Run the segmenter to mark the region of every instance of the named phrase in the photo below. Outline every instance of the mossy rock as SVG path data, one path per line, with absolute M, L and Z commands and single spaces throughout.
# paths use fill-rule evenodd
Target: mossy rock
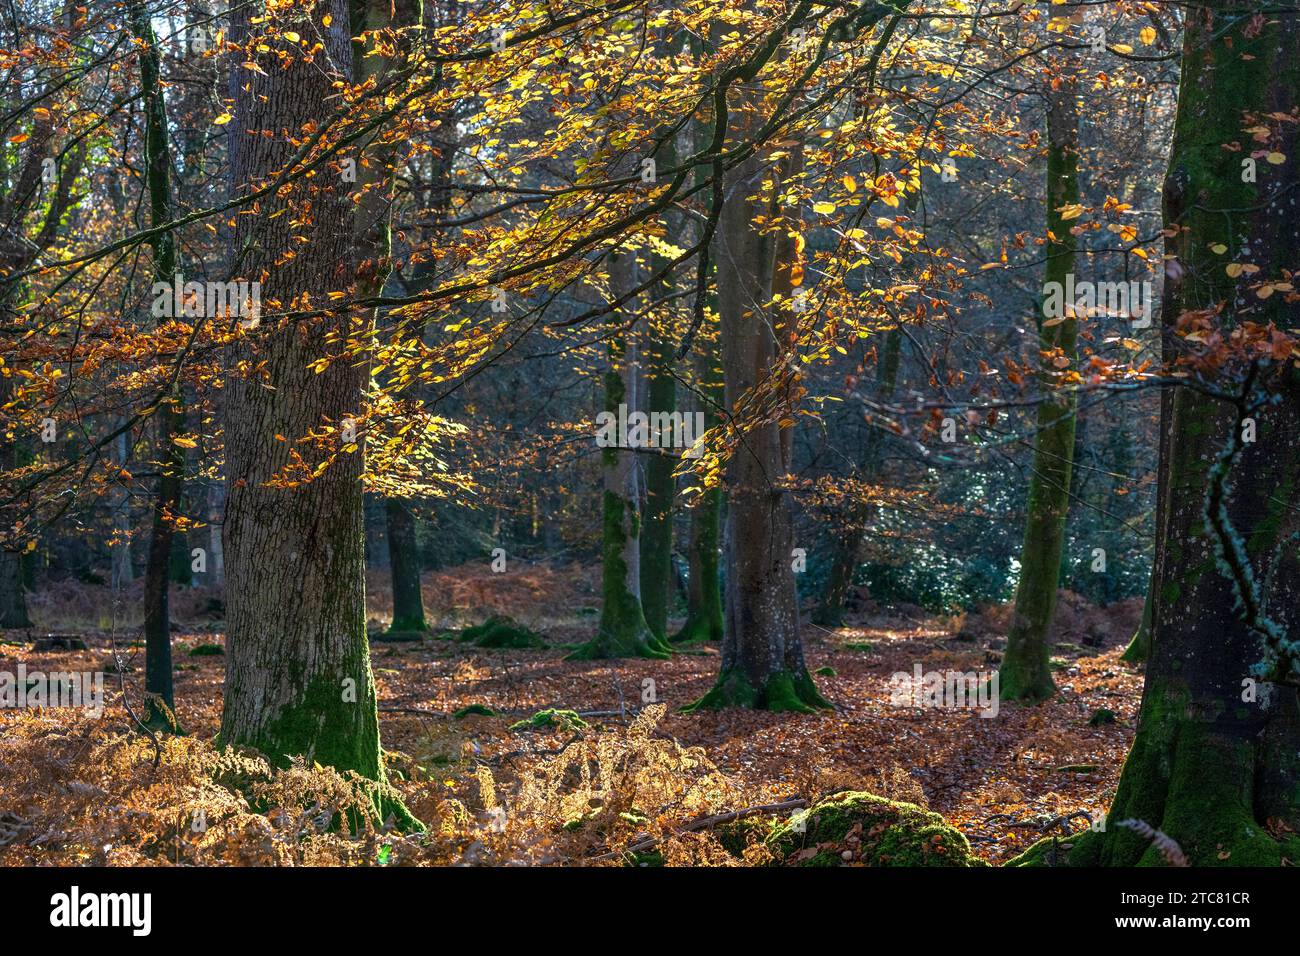
M 495 717 L 500 715 L 495 710 L 485 705 L 479 704 L 471 704 L 459 709 L 452 714 L 455 719 L 462 719 L 472 715 L 476 716 Z
M 780 825 L 781 821 L 768 816 L 754 815 L 716 825 L 712 832 L 721 845 L 733 856 L 741 857 L 750 844 L 766 842 Z
M 828 666 L 823 666 L 813 672 L 815 676 L 828 677 L 834 677 L 838 676 L 835 668 Z
M 206 643 L 194 646 L 188 651 L 189 656 L 224 656 L 224 650 L 223 646 L 216 644 Z
M 1089 726 L 1099 726 L 1112 724 L 1116 723 L 1117 717 L 1115 712 L 1106 708 L 1099 708 L 1093 712 L 1088 722 Z
M 577 713 L 571 710 L 553 709 L 546 709 L 536 713 L 531 717 L 517 722 L 508 728 L 513 731 L 538 730 L 548 728 L 558 728 L 568 730 L 576 730 L 585 728 L 589 726 Z
M 973 854 L 966 838 L 939 815 L 909 803 L 898 802 L 863 792 L 847 791 L 827 797 L 810 808 L 798 811 L 778 826 L 767 839 L 767 845 L 781 865 L 830 866 L 844 862 L 841 855 L 844 850 L 853 850 L 853 862 L 873 866 L 943 867 L 968 867 L 989 865 Z M 857 835 L 858 843 L 848 842 L 849 835 Z
M 481 624 L 466 628 L 459 633 L 457 640 L 463 643 L 467 642 L 479 647 L 494 648 L 510 648 L 517 649 L 546 647 L 545 639 L 539 634 L 521 625 L 512 618 L 501 615 L 494 615 Z

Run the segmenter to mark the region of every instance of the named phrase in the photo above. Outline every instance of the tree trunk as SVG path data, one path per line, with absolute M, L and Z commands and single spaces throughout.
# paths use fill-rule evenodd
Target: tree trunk
M 26 606 L 22 562 L 23 554 L 15 541 L 12 547 L 0 549 L 0 628 L 25 628 L 33 626 Z M 17 467 L 18 444 L 16 436 L 11 439 L 6 436 L 4 429 L 0 429 L 0 475 L 12 472 Z M 13 392 L 13 377 L 0 376 L 0 407 L 10 400 Z M 9 308 L 0 308 L 0 317 L 8 322 L 10 315 Z M 7 301 L 0 296 L 0 305 L 8 305 Z
M 421 633 L 430 630 L 426 620 L 421 588 L 421 565 L 416 528 L 416 520 L 406 500 L 389 497 L 385 502 L 387 537 L 393 593 L 393 616 L 389 631 L 393 633 Z
M 673 643 L 685 644 L 721 640 L 725 632 L 719 570 L 720 523 L 723 509 L 723 489 L 719 487 L 705 488 L 691 511 L 687 608 L 687 620 L 679 632 L 671 638 Z M 706 431 L 717 424 L 718 416 L 711 402 L 721 402 L 723 398 L 719 370 L 712 354 L 706 349 L 701 352 L 697 364 L 697 376 L 706 400 L 701 401 Z
M 1155 571 L 1153 566 L 1151 578 L 1145 598 L 1141 620 L 1138 628 L 1132 637 L 1129 644 L 1121 656 L 1122 660 L 1133 663 L 1144 662 L 1149 655 L 1153 605 L 1153 592 L 1156 582 Z
M 814 616 L 814 622 L 824 627 L 835 627 L 841 623 L 846 595 L 852 584 L 864 531 L 872 509 L 859 504 L 851 510 L 845 529 L 833 538 L 833 554 L 831 567 L 820 604 Z M 877 383 L 878 399 L 883 402 L 891 400 L 896 387 L 900 359 L 902 334 L 898 328 L 892 328 L 886 335 L 883 354 L 879 360 Z M 872 480 L 880 474 L 885 437 L 882 429 L 873 424 L 864 442 L 860 473 L 864 480 Z
M 160 474 L 155 498 L 144 586 L 144 616 L 146 688 L 145 722 L 157 730 L 180 731 L 175 717 L 169 607 L 170 578 L 175 520 L 179 508 L 184 466 L 184 452 L 172 439 L 184 429 L 179 382 L 173 386 L 155 411 L 157 464 Z M 142 1 L 131 4 L 132 29 L 140 44 L 141 92 L 146 116 L 145 163 L 151 225 L 156 228 L 173 219 L 170 148 L 158 48 L 149 15 Z M 168 230 L 153 239 L 153 280 L 170 284 L 177 269 L 176 240 Z
M 262 282 L 262 322 L 235 347 L 235 361 L 254 358 L 248 342 L 255 339 L 262 373 L 229 376 L 225 411 L 228 497 L 224 544 L 228 613 L 228 648 L 221 742 L 255 747 L 280 766 L 295 756 L 383 781 L 375 691 L 365 627 L 363 496 L 364 435 L 349 452 L 345 423 L 359 412 L 370 371 L 353 356 L 315 371 L 308 364 L 331 352 L 328 335 L 368 335 L 345 309 L 310 318 L 292 314 L 299 309 L 326 307 L 326 291 L 346 288 L 357 271 L 351 246 L 357 233 L 346 185 L 327 167 L 293 188 L 295 203 L 310 202 L 310 223 L 297 223 L 283 196 L 262 198 L 260 215 L 237 216 L 233 240 L 235 274 Z M 305 125 L 321 123 L 333 111 L 335 79 L 348 80 L 352 65 L 348 5 L 342 0 L 323 0 L 298 31 L 326 44 L 313 61 L 279 62 L 274 53 L 252 53 L 266 73 L 236 69 L 230 149 L 232 188 L 237 191 L 265 182 L 289 161 Z M 294 449 L 312 470 L 332 454 L 338 455 L 315 479 L 283 488 L 268 483 L 288 462 Z M 243 45 L 263 4 L 255 3 L 232 10 L 232 41 Z M 330 445 L 321 449 L 296 441 L 313 429 L 333 429 Z M 405 825 L 414 821 L 395 807 Z
M 807 711 L 827 704 L 817 690 L 804 661 L 800 632 L 799 609 L 793 569 L 793 514 L 787 478 L 787 454 L 779 423 L 766 421 L 745 430 L 727 467 L 728 509 L 725 534 L 727 570 L 724 635 L 720 673 L 715 687 L 692 708 L 738 706 L 763 709 Z M 774 237 L 755 228 L 756 216 L 772 217 L 776 205 L 771 197 L 748 198 L 761 191 L 763 178 L 775 175 L 771 165 L 754 156 L 728 174 L 715 251 L 726 407 L 735 413 L 744 397 L 776 370 L 781 351 L 776 318 L 766 314 L 772 296 L 776 255 Z M 735 104 L 729 141 L 741 142 L 753 120 L 757 97 L 747 92 L 748 104 Z
M 1279 400 L 1251 413 L 1192 388 L 1178 388 L 1162 410 L 1162 447 L 1167 459 L 1153 589 L 1150 654 L 1137 734 L 1103 832 L 1085 834 L 1069 857 L 1070 864 L 1122 866 L 1160 861 L 1156 849 L 1117 822 L 1131 817 L 1145 821 L 1177 841 L 1193 865 L 1275 865 L 1300 853 L 1300 724 L 1294 658 L 1272 654 L 1268 634 L 1294 635 L 1300 627 L 1300 563 L 1294 546 L 1297 524 L 1291 505 L 1300 476 L 1300 385 L 1294 372 L 1281 363 L 1262 372 Z M 1214 0 L 1188 14 L 1175 136 L 1165 191 L 1165 223 L 1182 227 L 1165 245 L 1169 268 L 1163 321 L 1167 334 L 1188 311 L 1222 309 L 1219 318 L 1230 327 L 1246 321 L 1290 326 L 1289 304 L 1257 296 L 1250 286 L 1282 278 L 1300 257 L 1300 238 L 1289 193 L 1296 183 L 1299 144 L 1295 124 L 1264 119 L 1293 109 L 1300 94 L 1300 20 L 1280 16 L 1260 25 L 1239 17 L 1229 0 Z M 1257 117 L 1273 131 L 1267 147 L 1286 156 L 1284 163 L 1259 170 L 1259 184 L 1242 182 L 1242 154 L 1222 147 L 1242 138 L 1243 117 Z M 1232 279 L 1224 262 L 1253 262 L 1259 274 Z M 1256 439 L 1239 445 L 1245 416 L 1256 419 Z M 1242 386 L 1223 373 L 1214 385 L 1230 393 Z M 1179 342 L 1166 335 L 1166 359 Z M 1220 243 L 1229 246 L 1226 256 L 1212 251 Z
M 1026 509 L 1026 523 L 1012 625 L 1000 669 L 1000 696 L 1004 699 L 1040 700 L 1056 693 L 1049 665 L 1049 636 L 1057 600 L 1069 497 L 1074 438 L 1076 398 L 1073 391 L 1057 392 L 1057 375 L 1050 363 L 1045 363 L 1039 378 L 1044 394 L 1037 408 L 1037 428 Z M 1068 274 L 1073 273 L 1076 243 L 1068 221 L 1062 218 L 1060 207 L 1078 202 L 1078 109 L 1073 86 L 1063 80 L 1059 89 L 1049 91 L 1048 121 L 1047 226 L 1055 241 L 1049 241 L 1045 285 L 1056 283 L 1064 290 Z M 1077 328 L 1072 305 L 1062 294 L 1061 316 L 1039 317 L 1039 348 L 1045 352 L 1059 349 L 1062 358 L 1074 363 Z
M 671 653 L 665 642 L 650 630 L 642 607 L 640 563 L 641 495 L 639 471 L 633 450 L 612 445 L 602 448 L 603 494 L 602 580 L 603 603 L 596 637 L 569 656 L 574 660 L 627 657 L 668 657 Z M 611 366 L 605 377 L 605 411 L 617 417 L 620 405 L 625 405 L 629 414 L 643 405 L 637 398 L 641 379 L 634 332 L 627 339 L 617 335 L 610 343 Z M 619 296 L 635 285 L 636 261 L 633 253 L 611 253 L 609 269 L 611 296 Z
M 671 593 L 673 538 L 673 503 L 676 482 L 674 471 L 678 459 L 660 449 L 663 453 L 651 455 L 646 464 L 646 502 L 640 546 L 640 572 L 642 604 L 648 626 L 661 642 L 666 636 Z M 672 375 L 673 347 L 665 331 L 651 334 L 649 349 L 650 369 L 647 410 L 674 412 L 677 399 L 676 382 Z

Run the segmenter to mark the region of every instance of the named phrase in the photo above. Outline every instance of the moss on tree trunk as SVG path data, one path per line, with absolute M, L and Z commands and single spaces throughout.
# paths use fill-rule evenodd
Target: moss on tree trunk
M 818 692 L 805 664 L 800 634 L 799 606 L 792 563 L 794 540 L 792 501 L 786 478 L 788 471 L 787 445 L 779 423 L 769 419 L 746 427 L 726 467 L 727 515 L 724 539 L 727 565 L 724 631 L 719 677 L 713 689 L 690 708 L 737 706 L 776 710 L 808 710 L 829 705 Z M 776 263 L 775 237 L 755 226 L 760 216 L 769 220 L 779 212 L 776 181 L 759 190 L 758 185 L 773 166 L 753 156 L 727 174 L 726 192 L 715 240 L 725 406 L 736 413 L 782 365 L 783 320 L 767 312 L 773 308 L 790 308 L 788 297 L 783 305 L 771 306 Z M 757 93 L 744 90 L 733 108 L 729 137 L 742 139 L 756 120 Z
M 255 346 L 266 378 L 230 377 L 225 413 L 229 494 L 224 536 L 228 632 L 221 742 L 253 747 L 281 766 L 297 755 L 384 784 L 376 698 L 365 625 L 363 498 L 364 434 L 350 453 L 344 439 L 348 421 L 359 414 L 371 371 L 364 361 L 333 362 L 317 372 L 309 363 L 331 352 L 330 336 L 363 334 L 374 312 L 361 313 L 362 331 L 347 308 L 310 318 L 286 319 L 281 312 L 305 295 L 347 288 L 357 274 L 354 236 L 367 234 L 375 221 L 357 223 L 345 182 L 328 172 L 296 186 L 294 199 L 311 203 L 311 223 L 298 223 L 281 196 L 263 199 L 262 215 L 238 217 L 232 241 L 244 276 L 263 281 L 261 324 L 237 344 L 232 359 L 247 358 Z M 336 80 L 350 80 L 353 59 L 348 6 L 343 0 L 327 0 L 313 8 L 311 30 L 326 46 L 314 62 L 278 63 L 273 53 L 250 55 L 266 59 L 265 74 L 250 71 L 236 94 L 230 149 L 232 182 L 240 189 L 255 187 L 278 172 L 295 153 L 291 138 L 244 135 L 245 130 L 278 129 L 297 131 L 330 115 Z M 309 468 L 338 453 L 313 480 L 284 488 L 269 483 L 288 463 L 296 438 L 313 430 L 330 429 L 334 446 L 315 450 L 301 445 Z M 232 41 L 244 43 L 259 3 L 232 11 Z M 393 812 L 404 827 L 419 825 L 377 787 L 376 803 L 381 815 Z M 386 19 L 390 4 L 377 3 L 373 12 Z
M 1049 636 L 1057 600 L 1074 449 L 1075 393 L 1061 390 L 1055 359 L 1074 364 L 1077 328 L 1072 304 L 1062 297 L 1061 316 L 1039 317 L 1039 348 L 1050 355 L 1039 377 L 1044 393 L 1037 410 L 1033 460 L 1026 509 L 1026 522 L 1012 624 L 1000 670 L 1000 696 L 1004 699 L 1040 700 L 1056 692 L 1049 664 Z M 1053 238 L 1049 243 L 1044 288 L 1055 282 L 1063 290 L 1074 265 L 1076 242 L 1060 209 L 1078 201 L 1078 109 L 1073 85 L 1063 82 L 1060 89 L 1048 91 L 1047 227 Z
M 650 630 L 641 603 L 640 543 L 641 528 L 639 474 L 633 449 L 609 445 L 602 449 L 603 490 L 602 577 L 603 604 L 597 632 L 593 639 L 569 655 L 574 660 L 628 657 L 667 657 L 672 655 L 666 641 Z M 605 377 L 605 411 L 617 417 L 620 404 L 633 411 L 639 407 L 637 400 L 639 377 L 635 340 L 617 336 L 610 343 L 611 366 Z M 616 294 L 635 286 L 636 264 L 632 254 L 611 254 L 611 288 Z
M 1300 853 L 1300 710 L 1295 683 L 1267 683 L 1262 679 L 1275 664 L 1257 618 L 1248 621 L 1238 582 L 1243 575 L 1272 623 L 1287 635 L 1300 629 L 1300 561 L 1293 542 L 1300 529 L 1290 506 L 1300 471 L 1300 385 L 1293 370 L 1263 368 L 1276 399 L 1255 413 L 1256 440 L 1242 445 L 1224 482 L 1215 463 L 1244 425 L 1239 407 L 1191 388 L 1177 388 L 1162 406 L 1163 496 L 1153 584 L 1147 680 L 1135 739 L 1103 831 L 1084 835 L 1068 858 L 1072 865 L 1159 864 L 1161 858 L 1143 839 L 1116 824 L 1125 818 L 1139 818 L 1175 840 L 1193 865 L 1275 865 Z M 1166 260 L 1176 263 L 1165 289 L 1166 362 L 1186 346 L 1171 331 L 1188 310 L 1219 310 L 1224 324 L 1288 322 L 1288 305 L 1253 295 L 1249 283 L 1276 278 L 1295 265 L 1300 246 L 1292 203 L 1281 183 L 1295 183 L 1297 138 L 1294 124 L 1278 123 L 1269 145 L 1288 159 L 1260 176 L 1258 184 L 1242 180 L 1242 156 L 1222 145 L 1240 139 L 1243 117 L 1293 108 L 1300 94 L 1300 23 L 1286 16 L 1251 26 L 1246 18 L 1226 26 L 1236 10 L 1225 0 L 1215 0 L 1188 15 L 1175 137 L 1165 191 L 1165 223 L 1179 227 L 1166 242 Z M 1244 258 L 1260 267 L 1256 279 L 1230 277 L 1214 246 L 1228 245 L 1228 261 Z M 1243 386 L 1229 367 L 1213 383 L 1228 394 Z

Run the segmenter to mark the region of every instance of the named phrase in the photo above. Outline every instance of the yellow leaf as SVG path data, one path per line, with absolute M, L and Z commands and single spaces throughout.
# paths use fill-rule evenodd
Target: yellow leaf
M 1156 32 L 1152 27 L 1148 26 L 1142 29 L 1139 34 L 1139 38 L 1143 44 L 1149 46 L 1153 44 L 1156 38 Z
M 1111 48 L 1114 52 L 1122 54 L 1133 54 L 1133 47 L 1127 44 L 1114 44 Z
M 858 187 L 856 181 L 852 175 L 845 175 L 841 182 L 845 189 L 850 193 L 856 192 Z
M 1228 247 L 1221 243 L 1216 243 L 1210 247 L 1212 252 L 1219 255 L 1226 253 Z
M 1243 267 L 1241 263 L 1231 263 L 1226 266 L 1226 272 L 1228 276 L 1234 278 L 1242 275 Z
M 297 43 L 300 39 L 300 35 L 293 31 L 286 31 L 283 35 L 286 40 Z
M 1084 210 L 1084 207 L 1078 204 L 1070 204 L 1063 207 L 1059 210 L 1061 219 L 1064 221 L 1072 220 L 1079 217 Z
M 223 113 L 213 120 L 214 125 L 224 125 L 230 122 L 234 117 L 228 113 Z
M 833 203 L 824 201 L 814 204 L 813 211 L 820 214 L 829 214 L 835 212 L 837 206 Z
M 1282 165 L 1286 160 L 1286 155 L 1275 151 L 1269 153 L 1266 157 L 1267 162 L 1274 165 Z

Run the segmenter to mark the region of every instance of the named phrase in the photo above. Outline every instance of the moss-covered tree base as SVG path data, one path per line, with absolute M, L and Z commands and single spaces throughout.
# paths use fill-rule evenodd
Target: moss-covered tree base
M 426 620 L 422 617 L 395 617 L 387 630 L 370 636 L 371 642 L 411 642 L 418 641 L 430 636 L 431 630 Z
M 871 866 L 944 867 L 980 867 L 989 865 L 974 855 L 966 838 L 939 815 L 909 803 L 898 802 L 864 792 L 848 791 L 832 795 L 778 824 L 764 842 L 778 865 L 817 866 L 836 866 L 848 863 Z
M 1123 661 L 1131 663 L 1141 663 L 1146 661 L 1148 649 L 1149 632 L 1144 629 L 1139 629 L 1132 638 L 1128 646 L 1120 658 Z
M 478 647 L 522 649 L 546 647 L 546 642 L 543 636 L 520 624 L 508 616 L 494 615 L 481 624 L 464 629 L 457 636 L 457 640 L 464 643 L 471 643 Z
M 829 709 L 833 706 L 819 692 L 807 671 L 798 676 L 789 671 L 782 671 L 770 677 L 761 687 L 757 687 L 744 673 L 737 669 L 730 669 L 722 673 L 714 687 L 700 699 L 682 709 L 683 714 L 700 710 L 736 707 L 782 712 L 812 713 L 819 709 Z
M 412 643 L 421 641 L 431 636 L 431 631 L 426 627 L 411 628 L 395 624 L 387 630 L 371 634 L 369 639 L 373 643 Z
M 1045 654 L 1023 654 L 1013 651 L 1013 642 L 1009 639 L 1007 652 L 1002 661 L 998 671 L 999 679 L 998 693 L 1000 701 L 1020 701 L 1032 703 L 1050 699 L 1056 695 L 1057 689 L 1051 673 L 1051 668 Z
M 687 645 L 720 641 L 723 636 L 723 624 L 720 617 L 715 620 L 700 616 L 691 616 L 680 630 L 670 638 L 670 643 L 676 645 Z
M 1171 862 L 1150 839 L 1118 823 L 1130 819 L 1142 821 L 1173 839 L 1191 866 L 1281 866 L 1283 861 L 1300 862 L 1300 837 L 1285 827 L 1295 825 L 1295 797 L 1290 810 L 1275 806 L 1280 822 L 1272 835 L 1257 811 L 1260 802 L 1277 803 L 1276 799 L 1262 799 L 1259 770 L 1265 759 L 1259 744 L 1192 717 L 1185 702 L 1157 688 L 1149 688 L 1137 737 L 1124 767 L 1114 803 L 1106 817 L 1104 830 L 1088 831 L 1070 839 L 1072 845 L 1062 864 L 1072 866 L 1167 866 Z M 1016 865 L 1051 865 L 1044 848 L 1032 847 L 1014 861 Z
M 590 641 L 570 653 L 565 659 L 574 661 L 603 659 L 638 658 L 666 659 L 672 657 L 672 649 L 667 643 L 653 634 L 647 626 L 616 634 L 602 630 Z

